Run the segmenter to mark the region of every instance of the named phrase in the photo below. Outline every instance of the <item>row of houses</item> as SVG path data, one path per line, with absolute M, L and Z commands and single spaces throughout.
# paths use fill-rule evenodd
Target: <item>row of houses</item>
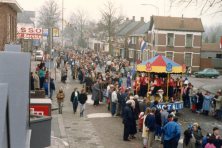
M 113 55 L 116 56 L 128 59 L 132 63 L 138 63 L 142 61 L 150 58 L 157 54 L 163 55 L 170 59 L 171 59 L 180 64 L 186 64 L 187 66 L 192 68 L 192 71 L 197 71 L 204 68 L 222 68 L 222 63 L 218 65 L 218 61 L 222 61 L 222 51 L 219 46 L 219 43 L 212 44 L 202 43 L 202 37 L 204 30 L 202 22 L 200 18 L 187 18 L 183 17 L 157 16 L 151 16 L 150 22 L 145 22 L 142 16 L 139 21 L 136 21 L 134 16 L 130 21 L 128 18 L 120 26 L 116 34 L 115 40 L 113 42 Z M 210 53 L 212 56 L 210 57 Z

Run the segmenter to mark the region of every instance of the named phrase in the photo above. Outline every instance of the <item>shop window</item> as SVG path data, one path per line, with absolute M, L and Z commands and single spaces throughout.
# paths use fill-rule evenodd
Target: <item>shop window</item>
M 192 47 L 193 41 L 193 35 L 191 34 L 187 34 L 186 37 L 186 47 L 190 47 L 188 48 Z
M 168 33 L 167 36 L 167 45 L 170 46 L 174 46 L 174 34 L 172 33 Z

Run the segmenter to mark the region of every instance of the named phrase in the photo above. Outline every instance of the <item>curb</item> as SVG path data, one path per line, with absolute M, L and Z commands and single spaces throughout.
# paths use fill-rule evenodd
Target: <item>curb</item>
M 62 114 L 58 114 L 58 124 L 61 136 L 60 138 L 61 138 L 63 145 L 64 143 L 65 148 L 69 148 L 69 146 L 66 132 L 63 120 Z

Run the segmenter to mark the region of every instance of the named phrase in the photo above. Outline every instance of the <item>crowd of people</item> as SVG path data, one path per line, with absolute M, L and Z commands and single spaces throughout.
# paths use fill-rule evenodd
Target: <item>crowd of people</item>
M 167 85 L 166 76 L 162 75 L 151 75 L 149 79 L 145 73 L 136 74 L 135 67 L 130 67 L 129 61 L 119 58 L 114 58 L 101 54 L 90 52 L 78 53 L 80 52 L 70 52 L 62 56 L 56 58 L 57 68 L 61 68 L 61 82 L 65 83 L 68 75 L 68 67 L 70 67 L 71 79 L 78 79 L 83 86 L 80 93 L 76 87 L 70 95 L 70 101 L 72 102 L 74 115 L 76 113 L 79 105 L 80 111 L 80 117 L 82 117 L 85 109 L 85 105 L 87 98 L 87 94 L 91 94 L 91 99 L 95 102 L 92 104 L 96 107 L 102 102 L 107 104 L 107 109 L 113 117 L 121 116 L 124 127 L 123 138 L 124 141 L 130 141 L 136 138 L 135 134 L 141 133 L 143 140 L 143 146 L 147 148 L 153 147 L 155 141 L 160 141 L 163 145 L 164 148 L 176 148 L 182 133 L 181 127 L 176 116 L 176 109 L 169 110 L 166 104 L 162 109 L 158 107 L 158 104 L 166 100 L 170 102 L 183 101 L 185 107 L 189 108 L 194 112 L 208 114 L 212 108 L 214 109 L 216 118 L 220 118 L 222 102 L 221 91 L 218 91 L 215 96 L 211 95 L 209 92 L 203 93 L 199 90 L 196 90 L 186 77 L 184 80 L 183 77 L 171 75 L 168 83 L 169 89 L 166 88 Z M 216 126 L 211 135 L 203 136 L 200 127 L 198 123 L 194 123 L 184 131 L 183 148 L 200 148 L 204 147 L 208 148 L 213 145 L 216 147 L 221 146 L 221 142 L 219 130 Z M 44 83 L 47 83 L 48 77 L 47 70 L 41 62 L 36 70 L 38 72 L 33 74 L 33 80 L 36 73 L 39 78 L 39 88 L 43 88 L 47 91 L 44 87 Z M 61 88 L 57 95 L 57 99 L 62 101 L 58 101 L 58 105 L 60 106 L 66 96 Z M 168 98 L 163 97 L 166 93 L 168 93 Z M 150 86 L 149 90 L 147 86 L 149 80 Z M 152 100 L 149 96 L 153 96 Z M 50 90 L 51 88 L 51 81 L 50 82 Z

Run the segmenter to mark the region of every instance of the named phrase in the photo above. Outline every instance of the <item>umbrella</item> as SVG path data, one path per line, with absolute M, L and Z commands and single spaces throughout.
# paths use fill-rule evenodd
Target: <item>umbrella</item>
M 184 73 L 184 69 L 185 67 L 169 59 L 164 56 L 160 55 L 156 56 L 146 61 L 145 61 L 138 65 L 137 66 L 136 68 L 138 72 L 146 72 L 163 73 Z

